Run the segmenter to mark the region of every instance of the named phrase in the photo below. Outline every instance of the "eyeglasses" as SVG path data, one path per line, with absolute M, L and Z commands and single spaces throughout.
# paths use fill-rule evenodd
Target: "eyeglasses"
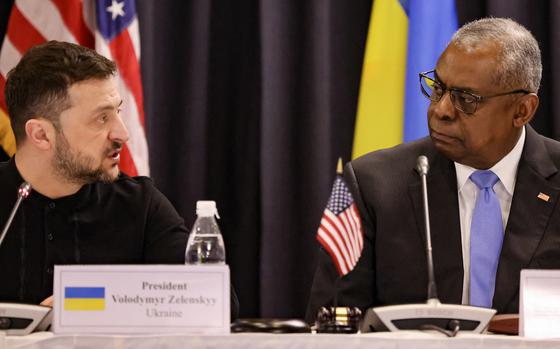
M 458 110 L 466 114 L 474 114 L 476 111 L 479 103 L 486 99 L 501 96 L 518 93 L 529 94 L 530 92 L 522 89 L 486 96 L 480 96 L 467 91 L 453 88 L 448 88 L 444 85 L 435 79 L 435 70 L 419 73 L 420 87 L 423 95 L 434 102 L 439 102 L 445 94 L 446 91 L 449 91 L 451 100 L 454 107 Z

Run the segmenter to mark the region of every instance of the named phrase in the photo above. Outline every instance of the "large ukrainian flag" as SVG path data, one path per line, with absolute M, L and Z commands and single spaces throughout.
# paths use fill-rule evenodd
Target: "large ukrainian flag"
M 105 287 L 65 287 L 64 304 L 64 310 L 91 311 L 99 311 L 105 309 Z
M 438 57 L 443 51 L 457 27 L 455 0 L 374 0 L 366 44 L 355 129 L 353 149 L 353 159 L 373 150 L 389 147 L 400 143 L 420 138 L 428 134 L 426 118 L 428 100 L 420 94 L 418 73 L 434 68 Z

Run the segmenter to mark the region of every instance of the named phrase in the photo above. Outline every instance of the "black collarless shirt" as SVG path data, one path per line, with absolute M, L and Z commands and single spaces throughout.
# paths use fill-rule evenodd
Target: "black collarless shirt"
M 184 263 L 184 254 L 188 233 L 183 221 L 171 204 L 147 177 L 129 177 L 123 174 L 114 183 L 96 183 L 84 186 L 75 194 L 57 199 L 50 199 L 34 191 L 21 205 L 0 249 L 0 302 L 15 302 L 38 303 L 52 295 L 54 264 L 131 264 L 154 263 Z M 0 164 L 0 229 L 3 227 L 17 198 L 17 189 L 23 181 L 13 159 Z

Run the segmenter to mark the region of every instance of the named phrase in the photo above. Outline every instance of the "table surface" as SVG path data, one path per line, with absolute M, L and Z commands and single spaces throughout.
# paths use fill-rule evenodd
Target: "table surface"
M 432 349 L 451 348 L 463 348 L 467 349 L 480 348 L 560 348 L 560 339 L 530 339 L 521 337 L 489 334 L 484 335 L 468 333 L 460 333 L 454 338 L 448 338 L 440 333 L 412 331 L 403 331 L 391 333 L 376 333 L 345 335 L 341 334 L 275 334 L 253 333 L 214 335 L 190 335 L 184 334 L 164 335 L 55 335 L 49 332 L 42 332 L 20 337 L 7 337 L 0 335 L 0 349 L 31 348 L 132 348 L 136 349 L 149 348 L 221 348 L 244 349 L 258 348 L 323 349 L 340 349 L 389 348 L 393 349 L 408 348 Z

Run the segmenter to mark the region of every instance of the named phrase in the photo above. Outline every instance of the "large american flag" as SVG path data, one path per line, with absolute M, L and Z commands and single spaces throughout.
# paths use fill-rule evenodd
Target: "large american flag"
M 341 175 L 337 174 L 328 203 L 323 215 L 317 235 L 317 239 L 320 243 L 329 253 L 338 271 L 340 276 L 344 276 L 354 268 L 361 255 L 363 244 L 363 231 L 360 216 L 352 195 L 343 179 Z
M 130 133 L 130 139 L 121 154 L 121 169 L 129 175 L 149 175 L 148 151 L 144 128 L 144 112 L 139 60 L 140 56 L 139 27 L 135 7 L 134 0 L 16 0 L 12 9 L 6 34 L 0 52 L 0 144 L 10 156 L 15 152 L 15 144 L 10 128 L 4 96 L 6 74 L 15 66 L 26 51 L 33 46 L 52 40 L 67 41 L 91 48 L 115 62 L 118 69 L 117 83 L 123 102 L 121 116 Z

